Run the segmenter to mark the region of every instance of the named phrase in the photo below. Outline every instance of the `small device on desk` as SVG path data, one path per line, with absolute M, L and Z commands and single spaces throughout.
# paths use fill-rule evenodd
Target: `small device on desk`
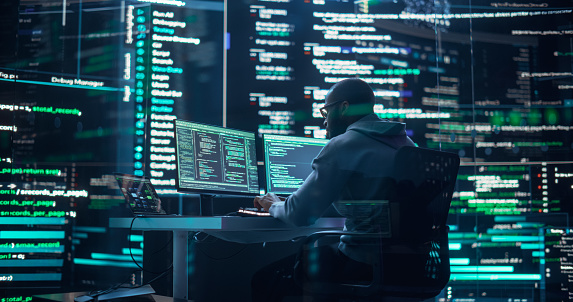
M 152 215 L 165 215 L 167 214 L 161 206 L 161 201 L 150 180 L 150 179 L 143 176 L 139 176 L 119 173 L 114 173 L 114 176 L 118 183 L 120 189 L 126 201 L 134 215 L 138 216 L 141 215 L 145 216 Z

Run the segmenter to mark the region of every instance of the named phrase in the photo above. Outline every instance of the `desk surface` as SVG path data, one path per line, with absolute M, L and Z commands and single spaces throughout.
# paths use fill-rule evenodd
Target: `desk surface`
M 337 229 L 341 230 L 344 225 L 345 218 L 320 218 L 312 225 L 305 227 L 293 227 L 273 217 L 250 217 L 228 216 L 201 217 L 177 216 L 157 216 L 155 217 L 137 217 L 134 222 L 133 218 L 110 218 L 109 227 L 114 228 L 129 228 L 132 222 L 133 221 L 132 230 L 155 231 L 201 231 L 221 239 L 234 242 L 245 243 L 284 241 L 299 237 L 306 236 L 316 231 Z
M 134 220 L 132 229 L 137 230 L 165 230 L 180 231 L 215 230 L 238 231 L 261 230 L 289 230 L 305 228 L 320 229 L 342 228 L 344 225 L 345 218 L 321 218 L 317 220 L 315 224 L 307 227 L 293 227 L 275 218 L 269 217 L 250 217 L 228 216 L 199 217 L 179 216 L 157 216 L 155 217 L 139 217 Z M 133 218 L 110 218 L 109 225 L 112 228 L 129 228 L 132 222 Z

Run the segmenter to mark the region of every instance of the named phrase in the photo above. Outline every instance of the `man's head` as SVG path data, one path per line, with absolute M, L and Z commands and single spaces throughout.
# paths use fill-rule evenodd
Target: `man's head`
M 375 101 L 374 93 L 370 86 L 365 82 L 357 78 L 350 78 L 341 81 L 333 85 L 326 96 L 325 106 L 321 109 L 321 113 L 325 118 L 324 124 L 327 132 L 327 138 L 332 138 L 345 132 L 348 126 L 365 116 L 372 113 Z

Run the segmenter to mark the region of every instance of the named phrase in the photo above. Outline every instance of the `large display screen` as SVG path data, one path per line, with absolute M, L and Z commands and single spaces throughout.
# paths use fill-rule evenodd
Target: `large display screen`
M 341 78 L 359 77 L 371 84 L 377 97 L 375 111 L 380 117 L 407 123 L 407 133 L 418 146 L 458 153 L 462 161 L 449 218 L 452 279 L 438 301 L 477 300 L 548 301 L 568 298 L 570 267 L 565 256 L 570 242 L 573 186 L 573 93 L 571 1 L 452 1 L 407 0 L 351 1 L 326 0 L 84 1 L 6 0 L 0 4 L 0 126 L 0 290 L 17 290 L 31 287 L 60 289 L 66 286 L 103 287 L 102 283 L 120 282 L 137 267 L 130 258 L 128 246 L 136 260 L 143 260 L 142 235 L 108 229 L 108 217 L 130 215 L 111 172 L 119 172 L 148 177 L 167 205 L 171 198 L 191 203 L 195 195 L 177 193 L 177 158 L 174 127 L 176 119 L 226 126 L 246 132 L 297 137 L 325 138 L 323 120 L 319 112 L 329 88 Z M 226 179 L 243 182 L 246 169 Z M 205 160 L 203 177 L 214 177 Z M 228 167 L 238 168 L 238 161 L 228 161 Z M 237 191 L 259 192 L 246 187 Z M 236 141 L 225 142 L 232 149 Z

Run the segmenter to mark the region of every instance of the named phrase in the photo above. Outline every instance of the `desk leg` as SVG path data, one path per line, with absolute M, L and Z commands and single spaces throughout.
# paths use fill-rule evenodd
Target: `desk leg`
M 188 265 L 188 231 L 173 231 L 173 297 L 180 299 L 188 300 L 188 273 L 187 269 Z

